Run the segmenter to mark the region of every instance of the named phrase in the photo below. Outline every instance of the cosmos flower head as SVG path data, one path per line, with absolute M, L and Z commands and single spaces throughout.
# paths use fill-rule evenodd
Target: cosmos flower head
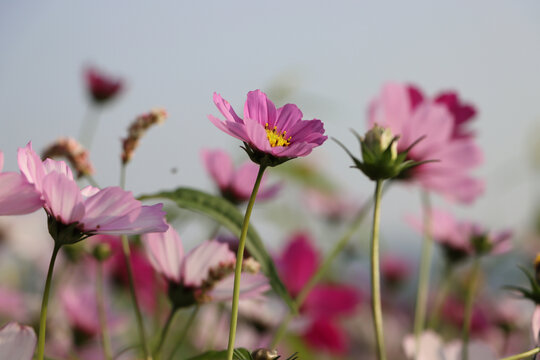
M 209 120 L 217 127 L 228 134 L 244 142 L 244 149 L 255 163 L 266 166 L 275 166 L 294 158 L 306 156 L 316 147 L 322 144 L 328 138 L 324 134 L 324 126 L 320 120 L 302 120 L 303 114 L 295 104 L 287 104 L 278 109 L 260 89 L 248 93 L 244 109 L 244 119 L 239 117 L 229 103 L 215 92 L 213 99 L 215 104 L 225 118 L 224 122 L 212 115 L 208 116 Z
M 122 80 L 107 75 L 101 71 L 94 67 L 89 67 L 84 71 L 84 75 L 88 92 L 90 97 L 95 104 L 102 105 L 111 101 L 120 93 L 123 88 L 123 84 Z

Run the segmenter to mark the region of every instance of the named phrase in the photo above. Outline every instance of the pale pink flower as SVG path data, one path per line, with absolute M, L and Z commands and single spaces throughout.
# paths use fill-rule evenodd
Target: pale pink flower
M 222 196 L 236 204 L 242 203 L 249 200 L 258 172 L 258 167 L 252 162 L 246 162 L 235 169 L 231 158 L 225 151 L 219 150 L 203 150 L 201 154 L 207 171 L 218 186 Z M 265 200 L 274 197 L 282 186 L 278 183 L 268 187 L 265 186 L 265 177 L 264 175 L 260 186 L 261 188 L 257 195 L 257 200 Z
M 435 159 L 439 161 L 423 164 L 413 169 L 407 174 L 407 178 L 415 181 L 427 189 L 438 192 L 449 198 L 465 203 L 472 203 L 484 190 L 484 182 L 470 176 L 469 172 L 483 161 L 483 156 L 481 151 L 475 143 L 472 136 L 464 136 L 461 130 L 455 135 L 463 121 L 458 122 L 443 101 L 425 100 L 418 90 L 402 84 L 390 83 L 384 86 L 379 96 L 370 103 L 368 114 L 368 121 L 370 129 L 374 124 L 389 128 L 393 134 L 400 136 L 398 143 L 398 152 L 404 151 L 419 139 L 424 138 L 409 150 L 407 158 L 418 162 Z
M 248 153 L 254 162 L 269 161 L 266 157 L 278 158 L 282 162 L 294 158 L 308 155 L 316 147 L 322 144 L 327 138 L 324 134 L 324 126 L 320 120 L 302 120 L 303 114 L 295 104 L 286 104 L 278 110 L 262 91 L 256 90 L 248 93 L 244 109 L 244 119 L 240 118 L 232 108 L 230 104 L 218 94 L 214 93 L 213 99 L 216 106 L 225 118 L 223 121 L 211 115 L 208 116 L 211 122 L 221 130 L 242 141 L 246 144 Z M 272 163 L 272 166 L 278 163 Z
M 4 155 L 0 150 L 0 215 L 18 215 L 27 214 L 35 211 L 43 205 L 39 192 L 36 191 L 33 185 L 28 182 L 25 177 L 18 173 L 12 172 L 2 172 L 4 161 Z
M 533 340 L 536 345 L 536 346 L 540 346 L 540 305 L 536 305 L 535 309 L 532 316 L 531 323 L 531 328 L 532 332 Z
M 350 219 L 357 214 L 360 209 L 359 201 L 351 198 L 351 197 L 340 192 L 324 191 L 312 188 L 305 191 L 303 195 L 304 202 L 309 210 L 326 218 L 330 221 L 338 221 Z
M 19 360 L 31 360 L 33 356 L 37 340 L 35 332 L 31 327 L 20 325 L 14 322 L 10 322 L 2 327 L 0 330 L 0 359 Z
M 165 213 L 162 209 L 162 204 L 151 206 L 142 206 L 139 200 L 134 199 L 132 193 L 117 187 L 109 187 L 101 190 L 90 186 L 80 190 L 74 179 L 71 171 L 65 162 L 48 159 L 42 162 L 29 143 L 27 147 L 19 149 L 18 159 L 20 169 L 28 181 L 34 185 L 37 191 L 41 193 L 49 219 L 56 222 L 56 229 L 52 229 L 50 223 L 49 230 L 57 233 L 51 235 L 58 237 L 54 240 L 64 243 L 70 243 L 78 241 L 95 234 L 130 235 L 152 232 L 166 231 L 167 226 L 164 220 Z M 65 233 L 61 233 L 64 229 L 68 229 Z
M 170 226 L 165 233 L 149 233 L 142 236 L 142 240 L 151 263 L 157 272 L 161 273 L 167 280 L 169 284 L 169 293 L 173 298 L 171 288 L 178 290 L 177 293 L 188 297 L 192 296 L 196 302 L 220 301 L 232 298 L 233 281 L 234 277 L 233 273 L 236 257 L 227 244 L 211 240 L 204 242 L 185 255 L 179 234 Z M 268 281 L 263 275 L 243 272 L 240 291 L 243 297 L 256 297 L 270 289 Z
M 88 92 L 92 100 L 97 104 L 105 104 L 114 98 L 123 88 L 123 82 L 118 79 L 110 77 L 94 67 L 89 67 L 84 71 L 84 75 Z
M 5 288 L 0 286 L 0 315 L 9 315 L 10 319 L 20 321 L 25 320 L 28 316 L 28 306 L 24 298 L 24 294 L 18 290 Z

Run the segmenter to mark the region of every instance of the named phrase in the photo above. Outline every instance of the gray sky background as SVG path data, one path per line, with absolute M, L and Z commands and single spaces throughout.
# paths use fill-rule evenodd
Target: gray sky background
M 540 179 L 531 169 L 534 142 L 539 142 L 540 116 L 540 1 L 417 1 L 397 2 L 337 1 L 85 1 L 52 0 L 46 1 L 0 1 L 0 106 L 2 117 L 1 148 L 6 156 L 6 170 L 16 169 L 16 149 L 31 140 L 38 151 L 60 135 L 76 136 L 88 106 L 82 82 L 83 65 L 93 64 L 126 80 L 127 91 L 103 113 L 91 157 L 98 172 L 95 177 L 102 186 L 118 184 L 120 141 L 133 117 L 158 105 L 167 109 L 170 115 L 165 125 L 152 129 L 143 141 L 128 169 L 128 188 L 139 193 L 185 185 L 212 189 L 199 159 L 200 148 L 222 147 L 233 152 L 238 160 L 247 158 L 238 148 L 239 142 L 214 127 L 205 116 L 218 113 L 212 102 L 212 92 L 219 91 L 241 114 L 246 93 L 256 88 L 268 89 L 278 81 L 295 87 L 287 101 L 298 104 L 306 117 L 323 119 L 328 134 L 356 149 L 357 145 L 348 128 L 365 131 L 366 104 L 388 80 L 413 82 L 431 96 L 442 90 L 455 89 L 480 111 L 474 126 L 487 161 L 476 173 L 487 180 L 487 193 L 472 206 L 465 208 L 436 199 L 436 203 L 499 228 L 527 223 L 531 215 Z M 358 197 L 369 197 L 373 186 L 358 172 L 348 168 L 351 160 L 330 140 L 310 156 Z M 402 220 L 404 213 L 418 212 L 418 191 L 414 188 L 395 188 L 385 197 L 383 225 L 387 234 L 413 234 Z

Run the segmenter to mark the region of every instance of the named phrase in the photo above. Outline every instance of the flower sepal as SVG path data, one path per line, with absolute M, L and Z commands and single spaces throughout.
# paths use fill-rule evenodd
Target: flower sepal
M 515 291 L 519 293 L 524 297 L 532 301 L 537 305 L 540 305 L 540 288 L 539 281 L 540 259 L 540 253 L 535 260 L 536 277 L 527 269 L 525 267 L 519 266 L 519 268 L 526 276 L 528 280 L 530 285 L 530 289 L 521 286 L 509 285 L 504 286 L 506 289 Z
M 195 294 L 194 288 L 187 287 L 182 284 L 177 284 L 173 282 L 169 282 L 168 296 L 173 308 L 177 309 L 182 308 L 190 307 L 198 303 Z
M 251 160 L 255 163 L 265 167 L 275 167 L 294 158 L 286 157 L 277 157 L 265 152 L 259 150 L 249 145 L 248 143 L 244 142 L 244 146 L 241 146 L 242 149 L 245 150 Z
M 53 216 L 51 214 L 47 214 L 48 220 L 48 229 L 51 236 L 55 242 L 58 246 L 74 244 L 87 238 L 95 234 L 94 233 L 88 232 L 82 232 L 79 228 L 79 222 L 75 222 L 67 225 L 58 220 Z
M 408 170 L 428 162 L 438 161 L 436 160 L 428 160 L 419 162 L 407 159 L 408 152 L 424 138 L 422 137 L 414 142 L 406 149 L 398 153 L 397 148 L 397 142 L 400 136 L 393 136 L 390 129 L 381 127 L 375 124 L 363 137 L 353 131 L 354 134 L 360 143 L 362 157 L 362 161 L 354 156 L 342 143 L 334 139 L 346 152 L 351 158 L 355 165 L 351 167 L 360 169 L 364 174 L 374 181 L 390 179 L 390 178 L 403 177 Z

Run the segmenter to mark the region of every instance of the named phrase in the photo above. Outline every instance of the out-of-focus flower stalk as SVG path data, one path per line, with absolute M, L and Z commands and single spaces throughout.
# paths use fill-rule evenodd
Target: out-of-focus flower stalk
M 447 261 L 445 261 L 442 277 L 441 281 L 442 281 L 440 288 L 438 289 L 434 304 L 433 309 L 429 323 L 429 327 L 436 332 L 439 325 L 441 310 L 445 300 L 449 292 L 451 286 L 452 272 L 452 265 Z
M 464 317 L 462 333 L 463 350 L 462 353 L 462 360 L 468 360 L 468 356 L 467 349 L 469 341 L 470 329 L 474 299 L 475 294 L 478 286 L 479 277 L 480 273 L 480 259 L 477 255 L 474 260 L 472 271 L 470 278 L 470 282 L 467 294 L 464 313 Z
M 175 347 L 171 354 L 169 358 L 169 360 L 173 360 L 177 351 L 181 346 L 186 337 L 189 330 L 193 323 L 200 308 L 200 306 L 196 304 L 195 308 L 190 315 L 179 338 L 178 339 L 175 343 Z
M 381 360 L 385 360 L 386 356 L 384 343 L 383 326 L 381 303 L 380 278 L 379 253 L 379 235 L 380 213 L 380 206 L 383 180 L 377 180 L 375 189 L 372 232 L 371 247 L 371 276 L 372 314 L 375 331 L 377 359 Z
M 516 360 L 525 359 L 529 358 L 534 355 L 540 353 L 540 347 L 538 347 L 528 351 L 518 354 L 503 358 L 503 359 L 500 360 Z
M 105 304 L 103 284 L 103 262 L 99 259 L 97 265 L 96 288 L 96 302 L 97 300 L 98 313 L 101 331 L 101 338 L 103 350 L 104 360 L 112 360 L 112 350 L 109 335 L 107 323 L 107 316 L 105 308 Z
M 153 352 L 153 355 L 156 360 L 159 360 L 161 357 L 161 351 L 167 335 L 174 318 L 177 312 L 178 308 L 173 306 L 171 309 L 164 326 L 162 331 L 160 335 L 159 343 L 158 344 Z
M 431 211 L 431 203 L 428 191 L 422 191 L 422 204 L 424 223 L 424 238 L 422 246 L 417 294 L 414 324 L 414 332 L 416 345 L 415 349 L 417 354 L 419 353 L 420 343 L 419 341 L 420 335 L 424 329 L 427 306 L 428 291 L 429 285 L 430 273 L 431 257 L 433 244 Z
M 257 194 L 266 166 L 261 164 L 257 176 L 246 210 L 240 235 L 236 260 L 233 293 L 231 316 L 229 338 L 227 352 L 227 360 L 232 360 L 234 348 L 238 315 L 238 310 L 240 290 L 240 282 L 245 244 L 251 214 Z
M 39 328 L 38 343 L 37 356 L 37 360 L 44 360 L 45 337 L 48 301 L 51 283 L 55 261 L 61 246 L 60 244 L 55 242 L 55 244 L 51 258 L 48 270 L 42 301 L 40 317 Z

